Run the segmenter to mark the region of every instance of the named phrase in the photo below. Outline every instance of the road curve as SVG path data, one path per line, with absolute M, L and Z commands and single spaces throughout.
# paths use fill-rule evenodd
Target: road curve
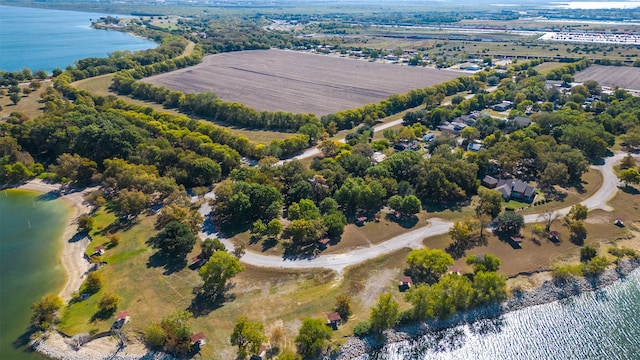
M 242 262 L 251 265 L 262 267 L 297 269 L 320 268 L 327 268 L 341 273 L 346 267 L 358 264 L 370 259 L 407 247 L 414 248 L 422 248 L 422 239 L 446 233 L 454 223 L 436 218 L 432 218 L 426 226 L 418 228 L 375 245 L 363 248 L 358 248 L 347 253 L 340 254 L 320 255 L 312 258 L 298 259 L 285 259 L 281 257 L 264 255 L 249 251 L 242 257 Z M 616 153 L 615 155 L 606 159 L 603 165 L 591 166 L 591 168 L 602 173 L 603 179 L 602 185 L 592 196 L 580 202 L 591 210 L 600 209 L 607 211 L 613 210 L 605 203 L 614 196 L 618 189 L 619 181 L 613 170 L 613 166 L 624 157 L 626 153 Z M 214 228 L 203 229 L 200 234 L 201 238 L 217 236 L 229 250 L 233 251 L 235 247 L 230 240 L 222 238 Z M 543 221 L 540 214 L 532 214 L 524 216 L 526 223 Z M 206 203 L 201 207 L 200 212 L 203 216 L 207 216 L 211 210 L 210 204 Z M 569 212 L 570 206 L 556 211 L 560 216 L 565 215 Z M 213 193 L 209 193 L 206 197 L 211 198 Z

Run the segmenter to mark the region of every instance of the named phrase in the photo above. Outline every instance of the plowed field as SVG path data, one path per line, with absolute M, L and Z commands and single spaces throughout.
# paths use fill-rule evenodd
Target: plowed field
M 596 80 L 601 86 L 614 87 L 618 87 L 626 89 L 640 90 L 640 68 L 624 66 L 612 66 L 592 65 L 584 70 L 576 73 L 574 77 L 575 81 L 579 82 L 583 82 L 587 80 Z
M 257 110 L 282 111 L 297 113 L 313 113 L 320 116 L 346 109 L 359 107 L 367 103 L 378 102 L 393 94 L 402 94 L 412 89 L 423 88 L 463 76 L 468 76 L 469 73 L 393 64 L 375 63 L 359 60 L 289 51 L 271 50 L 255 50 L 211 55 L 204 58 L 202 63 L 192 67 L 146 78 L 142 81 L 164 86 L 187 93 L 212 92 L 225 101 L 243 103 Z

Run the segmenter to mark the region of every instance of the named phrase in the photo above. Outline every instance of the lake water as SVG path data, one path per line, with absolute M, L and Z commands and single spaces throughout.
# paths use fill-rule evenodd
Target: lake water
M 0 196 L 0 360 L 40 360 L 45 358 L 37 353 L 28 352 L 23 335 L 28 328 L 31 314 L 30 305 L 49 293 L 58 293 L 64 285 L 66 278 L 60 259 L 63 232 L 73 209 L 61 199 L 54 200 L 48 199 L 35 192 L 16 190 L 2 190 Z
M 63 69 L 80 59 L 91 57 L 105 57 L 110 53 L 116 50 L 129 50 L 133 51 L 154 48 L 158 45 L 154 42 L 117 31 L 94 30 L 90 26 L 90 19 L 95 20 L 107 14 L 14 7 L 8 6 L 0 6 L 0 70 L 13 72 L 27 67 L 33 71 L 44 70 L 48 72 L 55 68 Z
M 640 359 L 640 317 L 638 311 L 640 304 L 640 272 L 636 270 L 624 280 L 598 291 L 547 304 L 531 307 L 505 314 L 498 319 L 480 321 L 427 335 L 414 341 L 392 344 L 382 351 L 369 357 L 371 359 L 399 360 L 404 359 L 465 359 L 488 360 L 533 359 L 538 360 L 555 359 Z

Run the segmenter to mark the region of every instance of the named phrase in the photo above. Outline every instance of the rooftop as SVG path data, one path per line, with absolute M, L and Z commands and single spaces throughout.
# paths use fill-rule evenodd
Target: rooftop
M 336 312 L 334 312 L 329 314 L 328 313 L 327 317 L 330 322 L 335 322 L 340 321 L 342 320 L 340 315 Z

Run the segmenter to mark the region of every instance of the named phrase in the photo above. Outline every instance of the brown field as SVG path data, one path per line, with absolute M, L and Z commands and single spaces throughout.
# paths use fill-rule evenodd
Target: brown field
M 596 80 L 601 86 L 614 87 L 618 87 L 626 89 L 640 90 L 640 68 L 632 67 L 605 66 L 599 65 L 592 65 L 586 69 L 575 74 L 575 81 L 579 82 L 583 82 L 587 80 Z
M 284 111 L 296 113 L 312 113 L 320 116 L 382 100 L 393 94 L 402 94 L 412 89 L 423 88 L 466 75 L 460 72 L 368 62 L 336 57 L 316 55 L 298 52 L 271 50 L 257 50 L 218 54 L 205 57 L 202 63 L 196 66 L 146 78 L 143 81 L 189 93 L 196 93 L 210 91 L 216 93 L 223 100 L 243 103 L 258 110 L 277 111 Z

